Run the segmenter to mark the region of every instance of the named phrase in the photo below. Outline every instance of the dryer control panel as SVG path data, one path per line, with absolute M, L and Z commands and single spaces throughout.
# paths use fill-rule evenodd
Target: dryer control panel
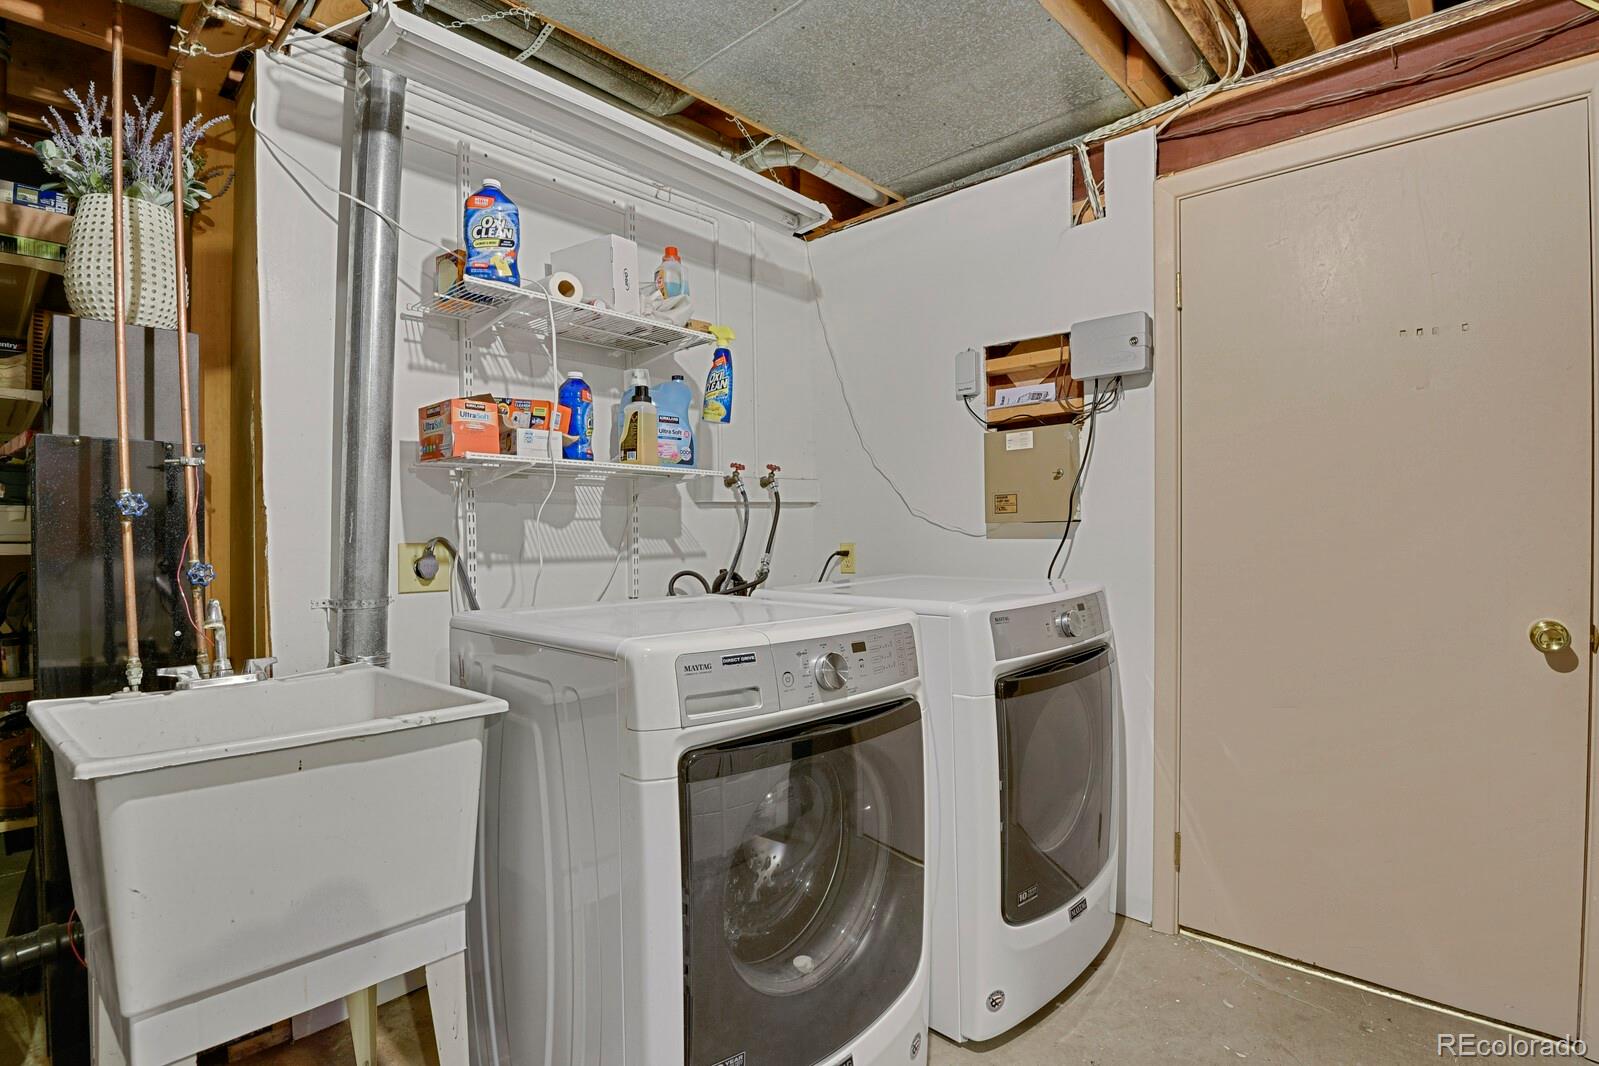
M 784 710 L 833 700 L 912 679 L 918 675 L 915 640 L 911 625 L 903 625 L 862 632 L 772 645 L 780 705 Z
M 1103 592 L 1093 592 L 1053 602 L 997 611 L 990 618 L 996 661 L 1004 661 L 1058 649 L 1107 635 L 1110 630 Z

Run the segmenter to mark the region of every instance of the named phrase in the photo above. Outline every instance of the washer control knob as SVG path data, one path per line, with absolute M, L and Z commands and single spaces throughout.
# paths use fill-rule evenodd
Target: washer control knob
M 827 652 L 813 660 L 812 671 L 820 688 L 827 691 L 836 691 L 844 687 L 848 679 L 847 674 L 848 660 L 838 652 Z
M 1072 626 L 1070 615 L 1067 610 L 1063 610 L 1054 618 L 1054 628 L 1060 636 L 1068 638 L 1076 636 Z

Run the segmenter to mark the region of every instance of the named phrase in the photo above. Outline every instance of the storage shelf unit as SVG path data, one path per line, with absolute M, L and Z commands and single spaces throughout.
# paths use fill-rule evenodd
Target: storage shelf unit
M 39 390 L 0 387 L 0 437 L 9 438 L 32 426 L 44 401 L 44 393 Z
M 411 305 L 411 311 L 420 316 L 465 322 L 469 340 L 493 328 L 513 328 L 544 338 L 549 330 L 549 312 L 553 308 L 557 339 L 625 352 L 662 354 L 708 343 L 714 339 L 711 334 L 655 320 L 546 295 L 540 290 L 468 277 L 430 300 Z
M 595 481 L 616 478 L 630 479 L 679 480 L 709 476 L 721 476 L 722 471 L 695 467 L 675 466 L 647 466 L 616 463 L 483 453 L 469 453 L 461 457 L 416 462 L 415 470 L 444 470 L 455 476 L 468 472 L 481 476 L 474 479 L 478 488 L 502 479 L 533 476 L 554 469 L 559 477 L 571 477 L 577 480 Z
M 37 827 L 37 818 L 33 815 L 19 818 L 4 820 L 0 820 L 0 835 L 12 832 L 33 829 Z
M 5 694 L 30 691 L 34 688 L 34 679 L 30 677 L 0 680 L 0 694 Z
M 0 542 L 0 556 L 26 556 L 32 554 L 32 546 L 31 542 Z

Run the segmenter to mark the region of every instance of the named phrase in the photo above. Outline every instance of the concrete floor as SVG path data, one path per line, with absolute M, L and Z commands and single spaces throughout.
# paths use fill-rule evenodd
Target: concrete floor
M 1472 1032 L 1488 1039 L 1503 1033 L 1188 938 L 1161 935 L 1138 923 L 1121 921 L 1110 945 L 1090 971 L 1051 1005 L 1007 1037 L 981 1045 L 958 1046 L 934 1036 L 930 1061 L 938 1066 L 1152 1066 L 1175 1063 L 1196 1066 L 1279 1064 L 1286 1066 L 1402 1066 L 1439 1061 L 1435 1043 L 1440 1032 Z M 425 990 L 385 1004 L 380 1011 L 378 1066 L 438 1066 Z M 346 1023 L 236 1061 L 242 1066 L 355 1066 Z M 0 996 L 0 1065 L 45 1066 L 36 1002 Z M 1551 1060 L 1513 1057 L 1492 1060 L 1499 1063 L 1545 1063 Z
M 1190 939 L 1157 934 L 1139 923 L 1124 921 L 1095 967 L 1057 1001 L 1007 1037 L 982 1045 L 958 1046 L 934 1037 L 930 1061 L 940 1066 L 1152 1066 L 1174 1063 L 1196 1066 L 1237 1066 L 1241 1063 L 1298 1066 L 1401 1066 L 1439 1061 L 1435 1044 L 1440 1031 L 1502 1035 L 1497 1031 Z M 383 1006 L 378 1066 L 436 1065 L 425 990 Z M 269 1050 L 240 1061 L 242 1066 L 328 1066 L 353 1062 L 346 1024 L 291 1045 Z M 1549 1059 L 1501 1058 L 1498 1063 L 1546 1063 Z

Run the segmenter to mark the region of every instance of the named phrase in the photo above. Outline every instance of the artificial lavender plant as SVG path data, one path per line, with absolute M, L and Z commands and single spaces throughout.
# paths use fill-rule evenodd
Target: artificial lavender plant
M 76 109 L 70 122 L 52 107 L 44 118 L 51 137 L 31 146 L 47 172 L 59 180 L 51 187 L 59 187 L 75 200 L 89 194 L 111 192 L 112 141 L 108 131 L 109 98 L 96 95 L 91 81 L 86 98 L 71 88 L 65 93 Z M 124 114 L 123 188 L 126 196 L 170 207 L 173 199 L 173 147 L 171 133 L 161 134 L 163 112 L 154 109 L 154 99 L 135 100 L 133 111 Z M 185 182 L 184 207 L 191 214 L 214 195 L 205 182 L 210 175 L 203 170 L 204 154 L 198 147 L 206 132 L 225 120 L 221 116 L 203 121 L 196 115 L 182 129 L 180 152 L 183 160 Z

